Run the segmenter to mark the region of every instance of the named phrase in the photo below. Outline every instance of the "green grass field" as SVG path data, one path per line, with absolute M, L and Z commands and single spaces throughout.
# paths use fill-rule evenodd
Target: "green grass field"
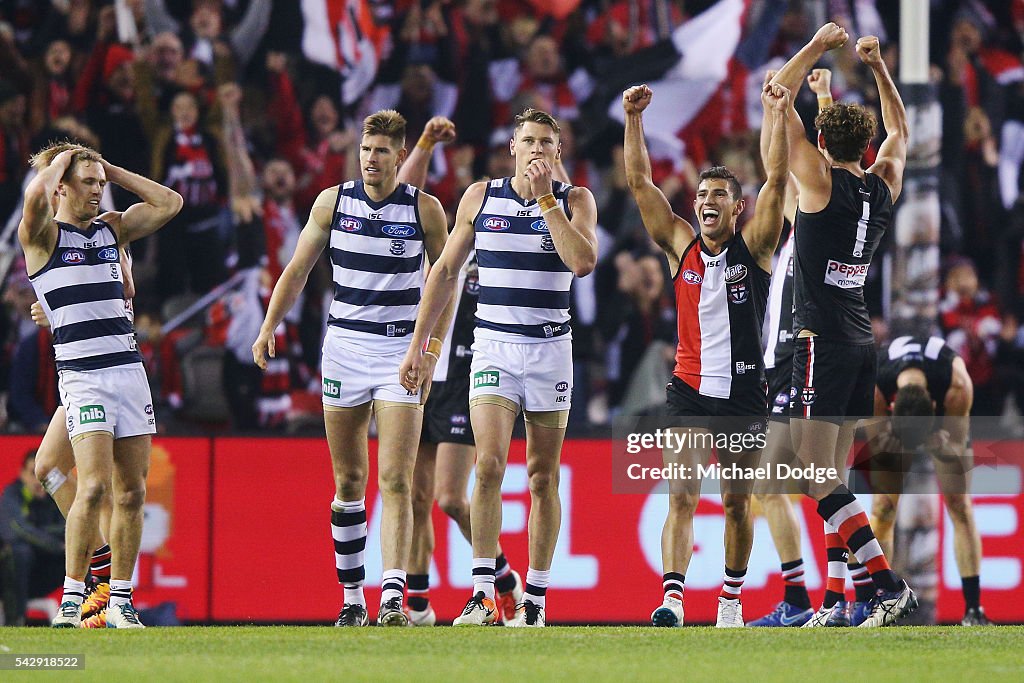
M 374 627 L 344 631 L 327 627 L 208 627 L 152 628 L 140 632 L 58 631 L 42 628 L 0 628 L 0 652 L 7 654 L 85 654 L 85 672 L 36 672 L 32 677 L 112 681 L 211 681 L 287 680 L 304 681 L 420 680 L 492 682 L 502 680 L 640 681 L 717 680 L 743 683 L 850 680 L 972 680 L 981 683 L 1003 680 L 1024 681 L 1024 626 L 985 628 L 941 627 L 901 627 L 873 630 L 851 629 L 750 629 L 723 631 L 707 627 L 664 629 L 629 627 L 550 627 L 542 631 L 489 628 L 378 629 Z M 4 671 L 0 680 L 14 680 L 14 674 Z

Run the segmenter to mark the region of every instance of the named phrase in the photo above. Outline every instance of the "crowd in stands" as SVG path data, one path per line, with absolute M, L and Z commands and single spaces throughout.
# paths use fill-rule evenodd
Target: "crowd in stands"
M 456 122 L 458 140 L 435 150 L 427 188 L 452 214 L 463 191 L 474 180 L 510 174 L 511 116 L 529 105 L 549 111 L 562 123 L 562 158 L 573 182 L 592 188 L 599 206 L 600 263 L 594 274 L 574 284 L 572 309 L 576 378 L 572 429 L 583 430 L 663 401 L 675 340 L 671 273 L 645 232 L 626 185 L 622 162 L 622 128 L 611 116 L 624 86 L 663 75 L 681 55 L 672 38 L 692 18 L 729 0 L 318 0 L 3 0 L 0 4 L 0 267 L 4 307 L 0 320 L 0 430 L 40 432 L 58 403 L 49 332 L 33 325 L 28 310 L 34 298 L 15 235 L 30 154 L 49 140 L 67 138 L 90 144 L 111 162 L 172 187 L 186 199 L 182 212 L 156 235 L 133 245 L 137 337 L 147 362 L 161 424 L 170 429 L 294 430 L 319 424 L 319 353 L 333 283 L 325 258 L 277 337 L 278 356 L 262 374 L 250 353 L 268 299 L 320 189 L 358 177 L 357 150 L 361 117 L 379 108 L 397 108 L 409 122 L 407 145 L 414 144 L 428 119 L 439 114 Z M 1024 401 L 1024 197 L 1020 169 L 1024 156 L 1024 0 L 931 0 L 930 73 L 941 108 L 941 310 L 935 326 L 965 359 L 976 385 L 976 414 L 998 415 Z M 729 165 L 752 202 L 763 176 L 756 148 L 761 115 L 755 89 L 766 69 L 797 50 L 823 21 L 835 20 L 857 36 L 880 35 L 891 72 L 898 75 L 899 3 L 886 0 L 734 0 L 742 8 L 740 40 L 707 102 L 679 125 L 674 146 L 652 145 L 655 179 L 680 215 L 691 218 L 697 172 L 715 162 Z M 834 98 L 877 106 L 872 80 L 849 48 L 830 57 Z M 805 87 L 796 104 L 810 126 L 816 102 Z M 114 187 L 103 206 L 123 210 L 134 198 Z

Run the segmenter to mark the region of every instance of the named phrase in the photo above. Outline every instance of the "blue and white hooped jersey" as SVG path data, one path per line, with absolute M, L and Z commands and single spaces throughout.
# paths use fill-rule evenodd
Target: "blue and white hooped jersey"
M 37 296 L 51 325 L 57 370 L 89 371 L 143 362 L 137 347 L 132 324 L 126 308 L 119 250 L 113 229 L 104 221 L 95 219 L 85 231 L 63 222 L 57 222 L 59 230 L 57 244 L 47 264 L 30 278 Z
M 571 338 L 568 312 L 573 275 L 556 251 L 553 241 L 536 200 L 525 201 L 512 189 L 510 177 L 490 181 L 479 213 L 474 221 L 476 254 L 478 262 L 480 291 L 476 317 L 476 338 L 516 342 L 541 342 L 558 338 Z M 571 219 L 571 212 L 567 200 L 571 185 L 553 181 L 553 193 L 557 202 Z
M 349 181 L 340 186 L 331 224 L 330 249 L 335 294 L 329 312 L 329 324 L 345 338 L 379 344 L 382 337 L 403 338 L 413 331 L 424 280 L 423 275 L 424 238 L 418 210 L 419 189 L 401 182 L 393 194 L 380 202 L 372 201 L 365 192 L 362 181 Z

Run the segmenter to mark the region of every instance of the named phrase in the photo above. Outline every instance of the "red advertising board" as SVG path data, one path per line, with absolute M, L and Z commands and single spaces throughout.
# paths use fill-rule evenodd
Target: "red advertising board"
M 154 464 L 151 470 L 143 556 L 139 561 L 137 600 L 144 604 L 176 601 L 180 618 L 195 621 L 257 622 L 331 622 L 343 598 L 336 581 L 329 518 L 333 487 L 328 449 L 323 439 L 161 439 L 154 440 Z M 610 441 L 571 440 L 564 445 L 560 486 L 564 517 L 553 563 L 548 604 L 549 620 L 575 623 L 645 622 L 661 596 L 660 536 L 668 499 L 660 494 L 613 495 Z M 974 496 L 975 517 L 985 550 L 981 570 L 984 603 L 989 616 L 998 621 L 1024 621 L 1024 469 L 1005 465 L 996 473 L 1006 493 Z M 715 496 L 701 500 L 694 523 L 696 546 L 686 580 L 687 622 L 713 622 L 723 569 L 723 517 Z M 434 510 L 436 548 L 432 564 L 431 599 L 441 621 L 453 619 L 470 593 L 471 551 L 455 525 Z M 523 441 L 513 442 L 504 487 L 502 545 L 513 567 L 526 575 L 529 496 Z M 778 562 L 764 519 L 758 519 L 744 592 L 744 614 L 749 620 L 767 612 L 783 594 Z M 949 520 L 939 527 L 938 616 L 941 621 L 957 621 L 963 613 Z M 824 555 L 820 519 L 807 499 L 796 508 L 802 532 L 807 585 L 816 601 L 824 589 Z M 368 492 L 367 599 L 375 605 L 381 570 L 379 547 L 381 506 L 376 487 L 375 446 L 372 442 Z M 0 482 L 15 478 L 24 451 L 38 443 L 34 437 L 3 437 Z M 280 599 L 282 585 L 289 586 L 287 599 Z

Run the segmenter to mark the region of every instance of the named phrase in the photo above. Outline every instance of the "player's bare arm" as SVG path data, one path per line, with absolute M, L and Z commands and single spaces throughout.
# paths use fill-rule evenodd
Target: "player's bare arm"
M 47 167 L 40 171 L 25 188 L 23 215 L 18 228 L 18 238 L 26 255 L 28 272 L 35 272 L 44 265 L 55 245 L 57 238 L 57 227 L 53 220 L 54 212 L 52 199 L 60 183 L 70 166 L 78 150 L 70 149 L 59 153 Z
M 155 232 L 176 216 L 183 206 L 183 198 L 174 190 L 154 181 L 103 160 L 101 162 L 108 182 L 116 184 L 138 196 L 142 201 L 131 206 L 123 212 L 110 212 L 99 217 L 112 226 L 118 236 L 118 243 L 122 245 L 139 239 Z
M 447 144 L 455 140 L 456 132 L 454 123 L 445 117 L 438 116 L 430 119 L 425 126 L 420 138 L 401 165 L 398 174 L 398 180 L 421 188 L 426 184 L 430 160 L 434 147 L 438 144 Z
M 894 203 L 902 192 L 903 172 L 905 167 L 909 134 L 909 125 L 905 108 L 894 83 L 881 56 L 878 37 L 868 36 L 859 39 L 856 46 L 857 56 L 872 70 L 880 97 L 883 125 L 887 135 L 880 147 L 876 161 L 868 170 L 882 178 L 890 189 Z
M 337 201 L 339 186 L 335 186 L 321 192 L 315 202 L 306 225 L 300 233 L 294 253 L 274 288 L 260 332 L 252 348 L 254 362 L 262 369 L 266 369 L 268 356 L 272 358 L 276 355 L 274 332 L 294 304 L 307 281 L 309 274 L 329 241 L 334 207 Z
M 487 182 L 476 182 L 468 188 L 460 201 L 454 227 L 446 242 L 439 258 L 433 263 L 424 288 L 415 326 L 407 353 L 399 370 L 399 382 L 409 391 L 417 391 L 420 384 L 421 350 L 431 333 L 438 328 L 438 322 L 445 308 L 450 307 L 458 282 L 458 274 L 473 248 L 475 241 L 473 221 L 483 204 Z
M 973 384 L 962 357 L 954 357 L 951 382 L 943 400 L 944 412 L 941 429 L 947 437 L 937 445 L 938 455 L 953 456 L 961 459 L 965 455 L 969 431 L 969 418 L 973 402 Z
M 576 277 L 583 277 L 591 273 L 596 265 L 597 257 L 596 219 L 597 215 L 596 203 L 588 188 L 574 187 L 569 193 L 567 200 L 573 216 L 571 220 L 557 204 L 550 208 L 542 209 L 556 252 Z M 534 196 L 540 198 L 552 194 L 552 167 L 545 159 L 534 159 L 525 171 Z
M 441 350 L 440 345 L 454 314 L 454 297 L 450 297 L 429 335 L 428 346 L 425 351 L 423 346 L 410 346 L 410 350 L 420 352 L 419 365 L 412 368 L 418 379 L 418 390 L 421 395 L 421 400 L 425 401 L 433 375 L 434 368 L 440 356 Z M 424 246 L 431 269 L 441 256 L 448 238 L 447 221 L 446 215 L 439 201 L 431 195 L 421 192 L 419 196 L 419 209 L 425 242 Z
M 789 90 L 781 85 L 768 83 L 762 90 L 762 104 L 766 113 L 771 112 L 772 126 L 765 166 L 766 180 L 759 193 L 754 218 L 743 234 L 743 238 L 759 266 L 768 273 L 771 269 L 771 259 L 780 236 L 784 218 L 783 213 L 789 173 L 788 133 L 785 124 L 786 113 L 791 106 Z
M 844 46 L 848 40 L 848 35 L 845 29 L 833 23 L 829 22 L 821 27 L 807 44 L 782 67 L 773 77 L 771 83 L 784 85 L 795 97 L 805 77 L 815 64 L 826 52 Z
M 810 213 L 820 211 L 826 207 L 830 198 L 832 189 L 831 166 L 827 158 L 807 139 L 804 126 L 791 101 L 785 121 L 788 130 L 790 171 L 797 182 L 800 210 Z
M 650 161 L 643 131 L 642 114 L 651 101 L 653 94 L 648 85 L 639 85 L 626 90 L 623 95 L 623 107 L 625 112 L 624 161 L 628 185 L 638 206 L 646 230 L 667 256 L 672 274 L 677 271 L 684 251 L 696 237 L 696 231 L 687 221 L 675 214 L 663 192 L 653 183 Z

